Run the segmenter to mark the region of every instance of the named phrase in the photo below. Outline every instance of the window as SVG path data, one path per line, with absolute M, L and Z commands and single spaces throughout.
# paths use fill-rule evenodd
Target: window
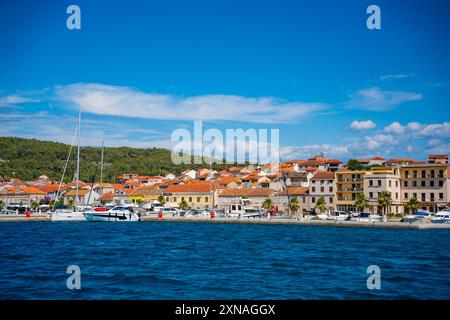
M 426 171 L 424 170 L 422 170 L 421 176 L 422 178 L 426 178 Z
M 329 192 L 333 192 L 333 187 L 329 187 Z
M 177 197 L 173 197 L 173 201 L 176 202 L 177 201 Z
M 408 187 L 408 181 L 404 181 L 404 187 Z
M 413 187 L 417 187 L 417 181 L 413 181 Z
M 209 197 L 206 196 L 205 198 L 205 202 L 208 202 L 209 201 Z
M 373 198 L 373 192 L 369 192 L 369 198 Z
M 395 182 L 395 186 L 398 187 L 399 186 L 399 182 L 397 179 Z
M 439 182 L 439 187 L 442 187 L 443 186 L 443 182 L 441 179 Z
M 185 200 L 185 198 L 183 197 L 181 197 L 181 201 Z
M 434 187 L 434 181 L 430 181 L 430 187 Z
M 409 178 L 409 172 L 407 169 L 405 172 L 405 178 Z
M 423 203 L 426 199 L 426 194 L 425 193 L 421 193 L 421 201 L 423 201 Z
M 166 202 L 167 202 L 171 201 L 169 199 L 171 198 L 167 197 L 166 198 Z
M 201 197 L 197 197 L 197 202 L 201 202 Z
M 435 177 L 435 172 L 436 171 L 432 170 L 430 172 L 430 177 L 433 178 Z
M 399 195 L 397 191 L 395 194 L 395 199 L 398 199 Z
M 372 187 L 373 185 L 373 180 L 369 180 L 369 186 Z
M 430 200 L 433 201 L 434 201 L 434 193 L 430 193 Z
M 189 197 L 189 202 L 192 202 L 192 197 Z
M 304 197 L 302 197 L 302 202 L 305 203 L 306 203 L 306 198 Z
M 331 197 L 330 196 L 329 201 L 330 204 L 333 203 L 333 197 Z
M 439 177 L 441 177 L 442 179 L 443 175 L 443 170 L 439 170 Z
M 444 195 L 443 193 L 439 193 L 439 199 L 443 199 Z
M 425 182 L 423 179 L 421 182 L 421 186 L 424 187 L 425 187 Z
M 392 182 L 390 179 L 388 182 L 389 187 L 392 187 Z
M 407 199 L 408 199 L 408 193 L 404 193 L 404 198 Z
M 416 198 L 417 200 L 417 193 L 413 193 L 413 198 Z
M 321 187 L 320 190 L 323 194 L 324 191 L 324 187 Z
M 378 185 L 380 188 L 381 184 L 381 180 L 378 180 Z
M 315 203 L 315 197 L 312 197 L 312 203 Z

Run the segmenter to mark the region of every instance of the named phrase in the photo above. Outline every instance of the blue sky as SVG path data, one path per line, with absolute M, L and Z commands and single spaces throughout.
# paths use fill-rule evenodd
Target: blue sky
M 108 146 L 128 145 L 140 147 L 155 146 L 170 147 L 170 134 L 177 128 L 193 128 L 193 120 L 203 120 L 205 128 L 279 128 L 283 158 L 304 158 L 323 151 L 329 156 L 343 159 L 372 156 L 425 158 L 428 153 L 450 153 L 449 99 L 450 95 L 450 30 L 450 5 L 448 1 L 326 1 L 229 1 L 75 1 L 1 1 L 0 7 L 0 135 L 29 137 L 70 142 L 75 125 L 77 110 L 83 110 L 83 144 L 99 145 L 103 139 Z M 66 27 L 66 9 L 72 3 L 81 7 L 82 30 L 69 31 Z M 381 7 L 382 30 L 366 29 L 366 9 L 372 3 Z

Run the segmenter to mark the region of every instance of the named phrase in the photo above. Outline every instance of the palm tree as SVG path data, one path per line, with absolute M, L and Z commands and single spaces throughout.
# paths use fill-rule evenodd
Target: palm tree
M 409 200 L 409 201 L 405 206 L 405 211 L 409 213 L 409 212 L 413 212 L 419 209 L 421 205 L 421 203 L 417 200 L 418 199 L 414 197 Z
M 263 201 L 262 205 L 262 209 L 263 208 L 267 210 L 271 210 L 274 206 L 274 204 L 272 200 L 273 199 L 267 198 Z
M 189 206 L 187 202 L 183 199 L 180 203 L 179 206 L 180 209 L 184 210 L 188 209 Z
M 370 207 L 369 202 L 368 204 L 367 197 L 363 194 L 359 194 L 358 198 L 357 199 L 354 204 L 357 209 L 361 212 L 363 212 L 366 208 Z
M 315 208 L 319 210 L 320 213 L 324 213 L 324 212 L 326 209 L 326 204 L 325 199 L 324 197 L 320 197 L 317 201 L 315 207 Z
M 159 194 L 158 201 L 163 207 L 165 205 L 166 201 L 166 200 L 163 194 L 161 194 L 160 196 Z
M 75 201 L 73 199 L 69 199 L 71 200 L 68 200 L 69 207 L 71 208 L 75 207 L 74 206 Z
M 379 196 L 378 199 L 378 203 L 383 209 L 383 215 L 386 216 L 388 207 L 392 204 L 391 193 L 388 191 L 382 191 Z
M 289 207 L 290 213 L 291 213 L 296 216 L 296 214 L 299 208 L 298 201 L 297 197 L 294 197 L 290 199 Z

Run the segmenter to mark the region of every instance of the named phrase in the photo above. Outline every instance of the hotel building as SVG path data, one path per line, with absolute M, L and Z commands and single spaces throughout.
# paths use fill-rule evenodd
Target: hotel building
M 423 210 L 427 210 L 431 212 L 436 212 L 445 207 L 450 200 L 449 171 L 448 164 L 442 163 L 428 163 L 424 164 L 404 166 L 400 168 L 402 196 L 401 196 L 403 204 L 406 204 L 411 198 L 415 198 L 420 201 Z

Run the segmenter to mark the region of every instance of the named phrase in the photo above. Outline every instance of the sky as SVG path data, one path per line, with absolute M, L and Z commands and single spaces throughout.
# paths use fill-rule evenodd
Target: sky
M 75 129 L 78 110 L 82 112 L 82 144 L 97 146 L 104 140 L 106 146 L 173 147 L 172 133 L 181 127 L 193 132 L 194 120 L 202 120 L 204 129 L 279 129 L 282 159 L 303 159 L 324 151 L 326 156 L 343 160 L 381 156 L 388 158 L 411 157 L 420 160 L 434 153 L 450 154 L 450 36 L 450 2 L 443 0 L 380 1 L 349 0 L 335 1 L 242 0 L 86 1 L 18 1 L 0 1 L 0 136 L 19 136 L 70 143 Z M 381 30 L 369 30 L 366 26 L 367 6 L 377 4 L 381 10 Z M 81 8 L 81 30 L 68 30 L 66 9 L 73 3 Z

